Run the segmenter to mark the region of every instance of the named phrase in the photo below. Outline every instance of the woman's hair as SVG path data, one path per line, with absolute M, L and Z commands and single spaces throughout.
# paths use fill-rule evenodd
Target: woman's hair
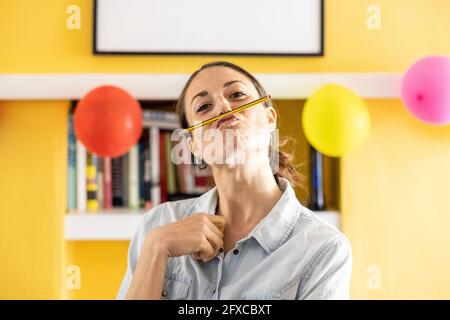
M 253 84 L 261 97 L 268 95 L 265 90 L 258 80 L 250 73 L 242 68 L 232 63 L 224 61 L 216 61 L 205 64 L 202 66 L 192 74 L 186 83 L 176 103 L 176 110 L 181 128 L 185 129 L 190 126 L 187 120 L 185 107 L 185 98 L 186 92 L 192 81 L 197 75 L 201 71 L 208 68 L 220 66 L 232 69 L 246 76 Z M 288 179 L 293 187 L 304 182 L 303 178 L 296 169 L 297 166 L 292 163 L 294 157 L 292 153 L 281 151 L 280 148 L 285 146 L 290 142 L 296 142 L 292 137 L 279 137 L 279 146 L 274 146 L 278 155 L 278 162 L 279 160 L 278 171 L 273 175 L 278 185 L 279 181 L 279 176 Z M 268 100 L 263 103 L 267 107 L 272 106 L 271 100 Z

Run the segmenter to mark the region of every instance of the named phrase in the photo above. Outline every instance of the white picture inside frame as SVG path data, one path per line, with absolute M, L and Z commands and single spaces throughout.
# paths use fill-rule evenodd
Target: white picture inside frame
M 95 53 L 132 53 L 217 54 L 294 55 L 323 55 L 323 43 L 322 0 L 229 0 L 225 1 L 207 0 L 96 0 L 95 21 Z

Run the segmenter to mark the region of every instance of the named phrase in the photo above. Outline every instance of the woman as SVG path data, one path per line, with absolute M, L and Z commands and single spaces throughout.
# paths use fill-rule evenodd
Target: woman
M 160 204 L 146 214 L 140 227 L 130 244 L 128 256 L 128 268 L 117 298 L 138 299 L 347 299 L 351 272 L 351 249 L 345 236 L 300 204 L 292 187 L 298 180 L 298 176 L 287 155 L 277 150 L 270 138 L 276 128 L 277 113 L 269 100 L 209 125 L 203 130 L 194 130 L 188 141 L 191 152 L 212 170 L 215 187 L 199 197 Z M 249 73 L 236 65 L 226 62 L 214 62 L 205 65 L 192 74 L 178 100 L 177 107 L 182 129 L 267 95 L 259 82 Z M 232 137 L 235 149 L 231 149 L 224 144 L 217 144 L 207 161 L 204 150 L 212 145 L 205 133 L 206 129 L 221 133 L 230 129 L 240 133 Z M 254 131 L 263 137 L 270 137 L 256 147 Z M 276 169 L 269 156 L 275 149 L 279 165 Z M 225 153 L 228 161 L 217 161 L 218 155 Z M 236 161 L 240 156 L 244 161 Z

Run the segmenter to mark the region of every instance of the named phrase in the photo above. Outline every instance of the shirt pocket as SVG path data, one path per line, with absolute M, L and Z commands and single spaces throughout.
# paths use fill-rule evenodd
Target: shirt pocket
M 165 273 L 163 287 L 161 295 L 161 300 L 187 300 L 192 281 L 190 278 L 174 273 Z
M 299 285 L 299 281 L 298 280 L 294 280 L 284 286 L 273 294 L 271 299 L 276 300 L 296 300 L 297 298 L 297 293 Z
M 242 294 L 241 294 L 240 298 L 244 300 L 295 300 L 296 298 L 299 282 L 298 280 L 294 280 L 282 286 L 275 286 L 270 285 L 269 287 L 250 290 Z

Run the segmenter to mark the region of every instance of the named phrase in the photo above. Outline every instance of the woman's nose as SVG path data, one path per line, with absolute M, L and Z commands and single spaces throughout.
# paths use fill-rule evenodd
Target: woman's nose
M 219 101 L 218 105 L 219 109 L 218 108 L 219 114 L 220 114 L 224 113 L 228 111 L 232 110 L 231 106 L 227 100 L 223 98 Z

